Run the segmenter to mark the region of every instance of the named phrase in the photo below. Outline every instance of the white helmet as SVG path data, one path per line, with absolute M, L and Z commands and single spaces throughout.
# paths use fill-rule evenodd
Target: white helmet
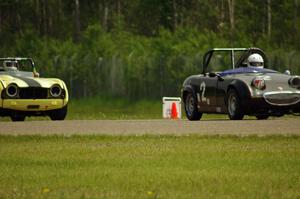
M 263 68 L 264 66 L 264 61 L 261 55 L 260 55 L 256 53 L 254 54 L 253 54 L 248 57 L 248 61 L 247 63 L 248 67 L 256 67 Z
M 4 61 L 3 63 L 3 67 L 9 70 L 16 70 L 18 67 L 18 63 L 19 62 L 15 61 L 7 60 L 9 61 Z

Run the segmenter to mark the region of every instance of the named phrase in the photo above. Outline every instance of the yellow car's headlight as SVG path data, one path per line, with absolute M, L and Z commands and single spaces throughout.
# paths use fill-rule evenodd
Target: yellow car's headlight
M 13 98 L 17 97 L 19 90 L 18 86 L 15 84 L 9 84 L 6 89 L 6 95 L 11 98 Z
M 57 84 L 56 84 L 52 86 L 49 91 L 50 91 L 50 95 L 55 98 L 60 97 L 62 93 L 62 88 Z

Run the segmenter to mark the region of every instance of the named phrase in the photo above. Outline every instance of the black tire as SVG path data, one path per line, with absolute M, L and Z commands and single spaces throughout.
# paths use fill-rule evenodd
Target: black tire
M 259 120 L 267 120 L 269 117 L 269 115 L 256 115 L 256 118 Z
M 231 121 L 232 120 L 242 120 L 244 116 L 244 112 L 241 104 L 241 100 L 239 96 L 236 91 L 237 90 L 231 89 L 230 89 L 227 94 L 227 109 L 228 115 Z
M 49 116 L 51 120 L 64 120 L 67 114 L 67 106 L 64 107 L 60 109 L 54 110 L 50 112 Z
M 202 116 L 202 113 L 198 111 L 197 104 L 197 100 L 196 95 L 190 92 L 189 91 L 184 99 L 184 104 L 186 115 L 187 118 L 192 121 L 200 120 Z
M 13 114 L 10 116 L 11 120 L 15 122 L 16 121 L 24 121 L 26 116 L 25 115 L 17 114 Z

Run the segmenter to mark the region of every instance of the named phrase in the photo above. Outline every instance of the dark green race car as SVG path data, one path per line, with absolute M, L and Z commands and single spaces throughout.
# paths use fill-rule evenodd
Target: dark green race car
M 202 74 L 194 75 L 190 76 L 184 81 L 182 91 L 182 97 L 184 104 L 186 115 L 189 120 L 200 120 L 203 113 L 216 113 L 227 114 L 231 120 L 238 120 L 243 119 L 244 115 L 249 115 L 256 116 L 257 119 L 266 119 L 270 116 L 282 116 L 286 114 L 293 114 L 300 113 L 300 77 L 290 75 L 289 71 L 282 73 L 268 69 L 268 61 L 266 55 L 261 49 L 255 48 L 216 48 L 208 51 L 203 58 L 203 70 Z M 227 68 L 230 64 L 230 69 Z

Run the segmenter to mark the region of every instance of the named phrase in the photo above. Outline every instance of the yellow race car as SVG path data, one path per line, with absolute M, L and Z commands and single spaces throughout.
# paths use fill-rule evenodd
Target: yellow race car
M 36 71 L 34 63 L 31 58 L 0 58 L 0 91 L 1 95 L 0 104 L 0 116 L 9 116 L 12 121 L 24 121 L 26 116 L 48 116 L 53 120 L 64 120 L 67 113 L 67 106 L 69 98 L 67 88 L 65 84 L 62 80 L 55 78 L 40 78 L 38 73 Z

